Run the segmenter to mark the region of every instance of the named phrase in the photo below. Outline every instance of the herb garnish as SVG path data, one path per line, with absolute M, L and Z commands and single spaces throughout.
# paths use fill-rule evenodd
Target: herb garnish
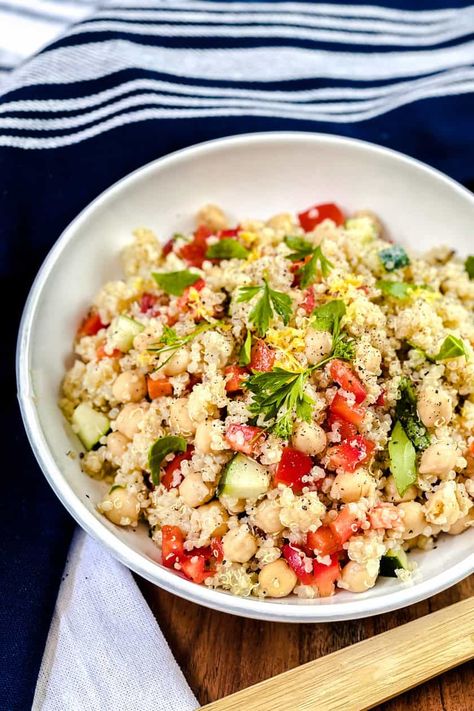
M 167 455 L 173 452 L 178 453 L 186 451 L 187 443 L 183 437 L 175 436 L 165 436 L 156 440 L 149 450 L 148 455 L 148 460 L 153 484 L 158 485 L 160 481 L 160 471 L 162 462 Z
M 162 335 L 157 343 L 147 348 L 148 352 L 156 354 L 157 356 L 169 353 L 170 355 L 164 361 L 160 363 L 156 370 L 161 369 L 172 357 L 177 350 L 191 341 L 199 334 L 217 327 L 217 326 L 222 325 L 222 321 L 216 321 L 212 322 L 206 322 L 200 325 L 190 333 L 184 336 L 179 336 L 174 328 L 164 325 Z
M 401 379 L 399 388 L 400 392 L 400 398 L 397 402 L 396 407 L 396 415 L 408 437 L 418 451 L 422 451 L 428 447 L 430 443 L 430 438 L 426 428 L 418 417 L 416 396 L 413 384 L 407 377 Z
M 166 272 L 153 272 L 152 275 L 155 281 L 160 288 L 167 293 L 176 296 L 180 296 L 184 293 L 185 289 L 192 285 L 201 278 L 199 275 L 188 270 L 180 270 L 182 271 Z
M 264 414 L 264 422 L 273 421 L 267 428 L 277 436 L 286 439 L 291 435 L 295 415 L 305 421 L 311 421 L 313 400 L 304 391 L 304 387 L 309 376 L 316 370 L 321 368 L 335 358 L 349 360 L 354 357 L 355 344 L 351 339 L 347 339 L 340 331 L 341 320 L 345 312 L 345 304 L 341 301 L 332 301 L 314 310 L 310 325 L 319 330 L 326 330 L 332 333 L 333 341 L 331 353 L 316 364 L 299 372 L 293 372 L 277 367 L 268 372 L 255 372 L 243 382 L 243 386 L 252 392 L 253 398 L 248 408 L 251 414 L 255 415 Z
M 376 287 L 381 290 L 384 295 L 400 300 L 405 300 L 411 296 L 411 294 L 417 290 L 421 290 L 432 291 L 431 287 L 425 284 L 417 284 L 387 280 L 378 280 L 376 283 Z
M 465 269 L 468 275 L 471 280 L 474 279 L 474 256 L 468 256 L 466 260 L 465 261 Z
M 264 276 L 264 284 L 256 286 L 248 286 L 240 287 L 237 302 L 247 302 L 257 295 L 261 296 L 249 314 L 249 321 L 254 325 L 259 336 L 263 337 L 269 328 L 270 322 L 275 317 L 275 312 L 282 318 L 284 325 L 288 325 L 292 312 L 292 304 L 290 296 L 284 293 L 272 289 L 269 285 L 267 278 Z
M 407 489 L 416 482 L 417 478 L 416 463 L 416 451 L 411 440 L 407 435 L 400 421 L 397 421 L 392 431 L 388 446 L 390 461 L 390 470 L 393 476 L 397 490 L 400 496 L 403 496 Z
M 250 253 L 240 242 L 235 239 L 229 238 L 224 238 L 212 245 L 206 250 L 206 259 L 229 259 L 233 258 L 242 259 L 247 259 Z
M 327 278 L 334 265 L 323 253 L 320 244 L 316 247 L 305 239 L 300 237 L 287 236 L 284 241 L 293 252 L 286 257 L 293 262 L 305 260 L 310 256 L 310 259 L 302 266 L 297 271 L 300 281 L 300 285 L 303 289 L 312 284 L 315 280 L 317 275 L 318 267 L 323 277 Z
M 242 346 L 239 354 L 238 363 L 241 367 L 249 364 L 251 360 L 251 356 L 252 336 L 250 330 L 248 330 L 244 342 Z
M 452 335 L 448 335 L 443 342 L 439 352 L 430 359 L 434 361 L 447 360 L 461 356 L 465 356 L 468 360 L 468 354 L 465 343 L 459 338 Z

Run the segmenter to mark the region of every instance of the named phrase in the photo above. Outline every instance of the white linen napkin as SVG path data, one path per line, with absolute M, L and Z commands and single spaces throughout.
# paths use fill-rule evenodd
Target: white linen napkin
M 199 706 L 149 608 L 128 569 L 118 562 L 99 544 L 81 530 L 77 530 L 71 546 L 41 666 L 32 707 L 33 711 L 172 711 L 191 711 Z

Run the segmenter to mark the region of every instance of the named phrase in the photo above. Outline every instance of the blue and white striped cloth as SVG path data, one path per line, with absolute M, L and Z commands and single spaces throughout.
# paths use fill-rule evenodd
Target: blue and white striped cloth
M 8 297 L 2 312 L 0 432 L 4 435 L 3 462 L 8 478 L 8 496 L 0 497 L 1 554 L 0 559 L 0 706 L 8 711 L 31 709 L 32 697 L 71 534 L 71 522 L 46 485 L 33 460 L 18 417 L 11 368 L 18 317 L 30 284 L 45 254 L 69 221 L 90 201 L 117 179 L 152 159 L 186 145 L 229 134 L 282 129 L 331 132 L 366 139 L 404 151 L 474 187 L 474 155 L 472 139 L 474 111 L 474 4 L 434 0 L 417 4 L 404 0 L 381 0 L 381 4 L 327 2 L 187 0 L 114 0 L 108 1 L 8 0 L 0 2 L 0 95 L 0 288 Z M 62 587 L 52 631 L 54 643 L 44 657 L 35 708 L 44 710 L 56 687 L 51 675 L 54 651 L 64 648 L 56 636 L 63 602 L 74 599 L 80 590 Z M 108 710 L 107 695 L 94 688 L 94 704 L 81 688 L 79 669 L 74 670 L 74 687 L 64 689 L 69 701 L 49 708 Z M 26 56 L 28 36 L 45 49 L 10 73 L 6 69 Z M 77 578 L 82 573 L 78 548 L 97 562 L 96 551 L 82 541 L 75 549 Z M 66 632 L 82 629 L 80 625 L 65 617 Z M 194 701 L 183 692 L 182 709 Z M 132 592 L 134 584 L 130 576 L 122 581 Z

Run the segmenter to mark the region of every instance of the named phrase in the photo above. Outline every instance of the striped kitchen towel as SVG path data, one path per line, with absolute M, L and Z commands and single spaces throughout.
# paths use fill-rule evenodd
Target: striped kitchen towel
M 50 492 L 31 455 L 17 414 L 12 368 L 14 344 L 19 315 L 32 280 L 44 256 L 69 221 L 102 190 L 133 169 L 168 152 L 210 138 L 252 131 L 283 130 L 323 131 L 362 138 L 406 152 L 437 167 L 466 184 L 474 185 L 474 155 L 472 144 L 474 97 L 474 5 L 428 0 L 421 5 L 402 0 L 384 0 L 382 4 L 328 2 L 187 0 L 115 0 L 105 3 L 0 82 L 0 286 L 5 297 L 2 318 L 0 431 L 3 437 L 4 494 L 1 500 L 0 613 L 0 707 L 7 710 L 29 709 L 72 530 L 70 520 Z M 62 3 L 44 0 L 43 6 L 66 7 Z M 1 12 L 14 2 L 1 2 Z

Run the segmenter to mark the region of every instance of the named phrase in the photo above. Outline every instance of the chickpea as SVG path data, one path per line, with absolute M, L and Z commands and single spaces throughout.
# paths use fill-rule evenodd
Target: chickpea
M 300 422 L 295 429 L 292 438 L 292 445 L 298 450 L 312 456 L 319 454 L 325 450 L 327 442 L 326 433 L 318 424 L 314 423 Z
M 146 379 L 143 373 L 137 370 L 130 370 L 119 374 L 114 383 L 112 389 L 113 396 L 120 402 L 126 403 L 129 402 L 138 402 L 146 396 L 147 392 Z
M 456 446 L 450 443 L 445 443 L 439 442 L 430 445 L 422 454 L 419 469 L 420 474 L 431 474 L 440 476 L 445 475 L 454 468 L 457 458 L 457 451 Z
M 221 494 L 218 498 L 227 511 L 232 514 L 236 514 L 241 513 L 245 511 L 245 500 L 232 497 L 225 494 Z
M 331 352 L 333 340 L 332 336 L 329 332 L 323 331 L 319 331 L 309 328 L 305 337 L 305 354 L 310 364 L 313 365 L 317 363 Z
M 261 591 L 265 596 L 277 598 L 284 597 L 291 593 L 297 582 L 297 576 L 284 560 L 279 559 L 261 568 L 258 578 Z
M 280 507 L 276 501 L 268 499 L 264 499 L 257 507 L 254 517 L 255 524 L 263 531 L 266 533 L 279 533 L 284 527 L 280 520 L 279 514 L 280 510 Z
M 369 473 L 361 469 L 353 473 L 343 472 L 339 473 L 335 478 L 330 492 L 331 498 L 339 499 L 346 503 L 357 502 L 362 497 L 369 496 L 374 487 L 374 481 Z
M 220 502 L 215 500 L 201 506 L 197 510 L 201 517 L 201 522 L 205 517 L 206 521 L 206 530 L 214 525 L 215 527 L 209 531 L 209 537 L 223 536 L 228 530 L 228 514 Z
M 406 490 L 403 496 L 399 495 L 395 482 L 394 478 L 391 474 L 387 480 L 385 487 L 385 493 L 388 501 L 392 503 L 398 503 L 411 501 L 417 498 L 418 492 L 416 486 L 412 485 Z
M 190 472 L 183 480 L 179 487 L 179 494 L 183 499 L 186 505 L 193 508 L 197 507 L 209 501 L 213 494 L 213 487 L 208 483 L 203 481 L 201 475 L 197 472 Z
M 228 221 L 221 208 L 213 204 L 207 204 L 201 208 L 197 215 L 197 219 L 196 219 L 198 226 L 205 226 L 214 232 L 227 229 L 228 227 Z
M 247 526 L 239 526 L 230 530 L 223 538 L 224 559 L 233 562 L 244 563 L 250 560 L 256 553 L 258 546 L 255 538 L 248 530 Z
M 130 439 L 139 431 L 145 412 L 145 409 L 143 405 L 139 406 L 132 403 L 127 403 L 121 410 L 116 420 L 116 426 L 118 431 Z
M 212 444 L 212 435 L 213 433 L 212 420 L 207 420 L 202 422 L 197 425 L 195 435 L 194 442 L 196 449 L 206 454 L 213 453 Z
M 291 232 L 294 226 L 292 216 L 288 213 L 279 213 L 270 218 L 266 223 L 267 226 L 275 230 L 281 230 L 287 233 Z
M 108 451 L 111 457 L 113 462 L 118 463 L 126 451 L 130 440 L 124 435 L 121 432 L 117 431 L 109 434 L 107 438 L 107 445 Z
M 453 408 L 451 399 L 448 393 L 439 387 L 428 386 L 422 389 L 418 397 L 418 404 L 417 402 L 418 413 L 423 423 L 426 427 L 430 428 L 444 424 L 449 423 L 453 414 Z
M 457 520 L 446 532 L 450 535 L 458 535 L 470 528 L 472 523 L 474 519 L 474 507 L 470 509 L 469 513 L 462 517 Z
M 138 522 L 138 517 L 140 510 L 140 505 L 136 494 L 122 486 L 118 486 L 111 489 L 98 508 L 112 523 L 123 526 L 136 526 Z
M 169 376 L 174 376 L 179 375 L 185 373 L 190 360 L 190 356 L 188 351 L 184 348 L 179 348 L 173 355 L 166 363 L 161 369 L 164 375 Z
M 188 410 L 188 398 L 179 398 L 173 401 L 170 406 L 170 424 L 172 429 L 186 437 L 194 434 L 196 430 L 196 426 L 191 419 Z
M 341 579 L 342 583 L 341 587 L 350 591 L 359 593 L 364 592 L 374 586 L 378 576 L 378 571 L 376 568 L 374 572 L 368 570 L 367 567 L 354 561 L 350 561 L 342 568 Z
M 401 502 L 397 507 L 398 510 L 403 513 L 402 519 L 405 529 L 403 536 L 404 540 L 409 539 L 419 536 L 423 531 L 427 525 L 427 524 L 422 505 L 415 501 Z

